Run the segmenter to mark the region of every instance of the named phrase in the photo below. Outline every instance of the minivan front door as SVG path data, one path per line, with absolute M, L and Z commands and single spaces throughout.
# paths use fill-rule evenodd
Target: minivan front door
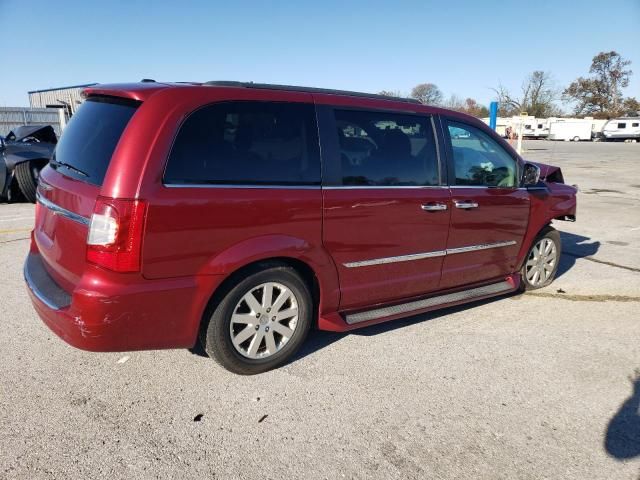
M 517 161 L 490 135 L 480 128 L 457 121 L 444 119 L 443 123 L 446 148 L 449 159 L 449 173 L 451 193 L 451 223 L 440 288 L 449 288 L 489 280 L 510 274 L 517 268 L 517 256 L 527 229 L 530 204 L 527 190 L 519 188 L 519 170 Z
M 320 120 L 324 168 L 323 205 L 323 244 L 335 261 L 339 274 L 341 293 L 340 309 L 348 310 L 425 294 L 438 289 L 448 233 L 450 216 L 450 191 L 442 182 L 431 117 L 385 111 L 339 109 L 319 106 L 317 111 Z

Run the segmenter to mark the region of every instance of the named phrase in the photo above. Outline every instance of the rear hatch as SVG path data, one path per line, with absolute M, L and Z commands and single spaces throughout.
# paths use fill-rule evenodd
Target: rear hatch
M 74 115 L 65 129 L 48 166 L 42 171 L 39 184 L 34 239 L 48 272 L 65 290 L 72 291 L 86 267 L 86 252 L 89 223 L 114 151 L 126 127 L 136 110 L 140 102 L 112 97 L 96 96 L 87 99 Z

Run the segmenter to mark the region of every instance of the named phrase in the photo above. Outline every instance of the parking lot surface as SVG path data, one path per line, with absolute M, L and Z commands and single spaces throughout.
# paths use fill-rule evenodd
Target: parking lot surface
M 564 251 L 557 280 L 545 289 L 422 315 L 346 334 L 314 332 L 297 358 L 281 369 L 252 377 L 238 377 L 217 367 L 212 360 L 186 350 L 97 354 L 80 351 L 66 345 L 41 323 L 28 300 L 21 273 L 34 213 L 33 204 L 0 204 L 0 318 L 0 478 L 329 478 L 640 479 L 640 144 L 537 142 L 526 142 L 525 158 L 559 165 L 567 183 L 579 185 L 577 223 L 557 222 L 555 226 L 562 231 Z

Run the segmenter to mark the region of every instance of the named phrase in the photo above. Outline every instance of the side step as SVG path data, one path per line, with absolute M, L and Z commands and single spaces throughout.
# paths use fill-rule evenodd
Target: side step
M 402 314 L 408 314 L 412 312 L 435 306 L 448 304 L 501 293 L 506 293 L 514 290 L 513 284 L 507 281 L 502 281 L 497 283 L 458 292 L 447 294 L 387 307 L 346 315 L 345 320 L 347 324 L 351 325 L 359 323 Z

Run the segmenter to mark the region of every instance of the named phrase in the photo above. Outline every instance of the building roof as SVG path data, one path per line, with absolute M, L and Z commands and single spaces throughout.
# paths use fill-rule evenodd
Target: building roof
M 52 91 L 63 90 L 78 88 L 83 88 L 93 86 L 99 84 L 97 83 L 90 83 L 86 84 L 77 85 L 62 87 L 45 89 L 30 91 L 28 91 L 28 94 L 40 93 Z

